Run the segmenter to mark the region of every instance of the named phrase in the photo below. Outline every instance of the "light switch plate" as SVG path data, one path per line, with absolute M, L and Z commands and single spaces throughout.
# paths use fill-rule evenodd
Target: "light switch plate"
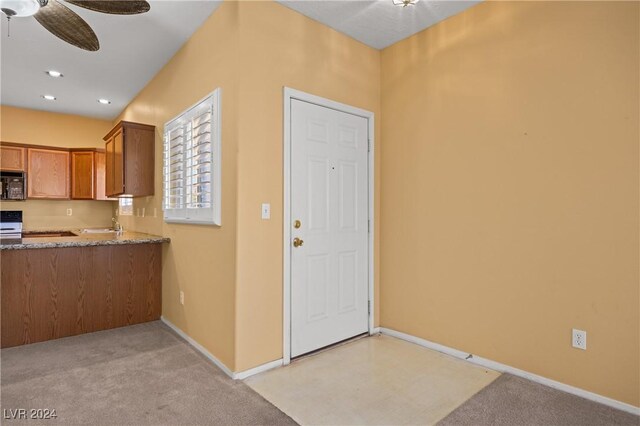
M 267 220 L 270 219 L 270 204 L 268 203 L 263 203 L 262 206 L 262 212 L 261 216 L 263 220 Z

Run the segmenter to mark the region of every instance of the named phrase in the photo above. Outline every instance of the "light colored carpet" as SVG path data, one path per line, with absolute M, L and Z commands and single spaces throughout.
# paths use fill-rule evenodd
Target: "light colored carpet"
M 233 381 L 161 322 L 154 322 L 139 325 L 2 350 L 0 354 L 1 370 L 1 407 L 6 417 L 7 409 L 56 409 L 57 419 L 38 421 L 31 420 L 15 421 L 2 419 L 2 424 L 130 425 L 295 425 L 294 421 L 241 382 Z
M 625 425 L 636 426 L 640 425 L 640 417 L 539 384 L 508 374 L 504 374 L 454 411 L 440 422 L 437 426 L 542 426 L 582 426 Z

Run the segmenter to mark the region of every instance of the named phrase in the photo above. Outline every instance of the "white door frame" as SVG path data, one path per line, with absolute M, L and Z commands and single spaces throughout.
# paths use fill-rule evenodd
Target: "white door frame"
M 284 87 L 283 123 L 284 135 L 284 203 L 283 245 L 284 249 L 283 264 L 283 365 L 289 364 L 291 359 L 291 214 L 290 210 L 291 206 L 291 100 L 295 99 L 365 118 L 368 122 L 369 151 L 368 156 L 368 218 L 369 222 L 368 245 L 368 289 L 369 311 L 368 326 L 369 334 L 374 333 L 374 210 L 374 113 L 290 88 Z

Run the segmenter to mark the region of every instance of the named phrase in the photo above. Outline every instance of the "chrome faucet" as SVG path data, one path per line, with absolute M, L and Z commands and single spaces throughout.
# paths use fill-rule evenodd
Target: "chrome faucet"
M 123 228 L 119 222 L 114 216 L 112 219 L 112 221 L 114 224 L 114 230 L 119 234 L 123 232 L 124 232 Z

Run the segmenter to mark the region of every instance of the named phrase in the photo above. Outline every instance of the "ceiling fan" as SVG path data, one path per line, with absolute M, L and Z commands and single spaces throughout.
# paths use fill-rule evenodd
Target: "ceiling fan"
M 32 16 L 46 29 L 54 35 L 66 42 L 85 50 L 92 51 L 97 51 L 100 47 L 98 38 L 90 26 L 77 14 L 57 0 L 0 0 L 0 10 L 6 15 L 9 20 L 14 17 L 25 17 Z M 143 0 L 64 0 L 74 5 L 91 10 L 108 14 L 125 15 L 145 13 L 150 10 L 150 4 Z

